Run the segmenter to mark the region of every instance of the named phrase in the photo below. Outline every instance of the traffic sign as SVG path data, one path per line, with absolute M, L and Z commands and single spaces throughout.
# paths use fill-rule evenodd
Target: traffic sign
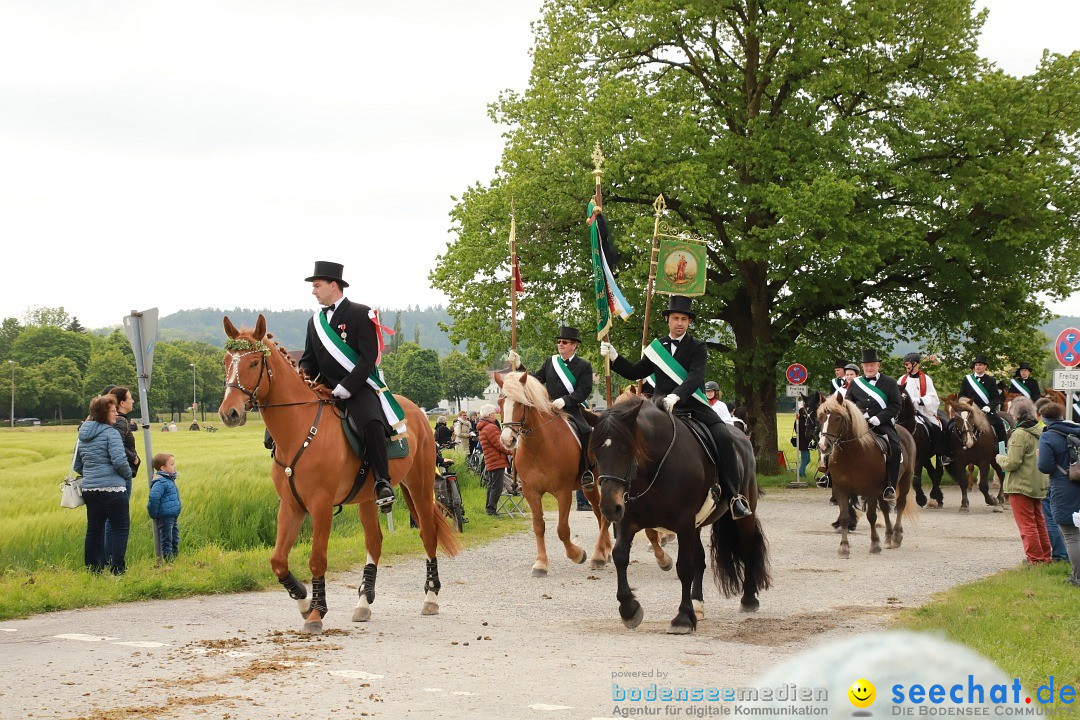
M 792 363 L 787 369 L 785 374 L 788 382 L 794 385 L 801 385 L 805 383 L 808 377 L 808 372 L 805 366 L 799 363 Z
M 1080 330 L 1071 327 L 1065 329 L 1059 333 L 1054 343 L 1055 356 L 1059 363 L 1066 368 L 1076 367 L 1080 362 Z
M 1080 391 L 1080 370 L 1055 370 L 1053 378 L 1053 389 L 1060 391 Z
M 789 397 L 795 397 L 806 396 L 808 393 L 808 388 L 804 385 L 787 385 L 786 396 Z

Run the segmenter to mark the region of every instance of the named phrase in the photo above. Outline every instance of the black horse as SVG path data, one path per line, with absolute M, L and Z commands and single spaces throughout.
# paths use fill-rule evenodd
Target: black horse
M 627 628 L 638 627 L 644 615 L 626 579 L 632 540 L 639 529 L 664 527 L 678 534 L 679 552 L 676 567 L 683 590 L 678 612 L 667 632 L 679 634 L 691 633 L 704 613 L 702 583 L 707 560 L 695 517 L 712 492 L 714 466 L 688 426 L 644 398 L 630 398 L 603 413 L 589 440 L 589 454 L 595 459 L 600 487 L 600 510 L 614 527 L 616 540 L 612 555 L 617 570 L 619 613 Z M 756 515 L 735 521 L 726 507 L 721 516 L 711 523 L 711 548 L 714 578 L 726 598 L 742 591 L 741 606 L 744 611 L 755 611 L 760 605 L 756 595 L 770 585 L 766 542 Z M 748 438 L 738 431 L 731 434 L 738 458 L 741 491 L 752 510 L 758 502 L 753 450 Z
M 916 452 L 915 470 L 912 481 L 916 502 L 920 508 L 927 505 L 927 496 L 922 489 L 922 473 L 924 469 L 933 484 L 929 497 L 937 503 L 936 507 L 943 507 L 944 498 L 940 487 L 944 472 L 936 453 L 929 429 L 924 423 L 917 420 L 917 413 L 912 401 L 906 392 L 906 385 L 901 385 L 902 407 L 896 423 L 908 430 L 915 440 Z M 937 457 L 937 464 L 933 461 Z

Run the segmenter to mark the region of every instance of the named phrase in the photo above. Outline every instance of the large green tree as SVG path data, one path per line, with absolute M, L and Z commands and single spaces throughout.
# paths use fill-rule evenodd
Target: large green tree
M 24 365 L 37 365 L 56 358 L 67 358 L 73 362 L 81 374 L 88 368 L 91 352 L 91 341 L 86 334 L 68 331 L 55 326 L 26 326 L 18 335 L 12 345 L 10 355 L 17 362 Z
M 558 316 L 587 328 L 592 321 L 590 271 L 583 219 L 592 184 L 589 151 L 598 139 L 605 150 L 605 212 L 626 263 L 619 282 L 641 313 L 653 223 L 652 202 L 662 192 L 667 199 L 666 222 L 707 238 L 708 295 L 697 300 L 697 333 L 729 358 L 736 396 L 748 406 L 761 468 L 768 473 L 776 463 L 775 400 L 783 369 L 800 347 L 813 346 L 820 357 L 894 337 L 923 338 L 958 349 L 958 358 L 975 350 L 1004 355 L 999 327 L 1027 333 L 1045 317 L 1035 293 L 1060 297 L 1068 293 L 1078 253 L 1077 130 L 1080 119 L 1080 54 L 1044 56 L 1034 74 L 1017 79 L 994 69 L 976 54 L 983 18 L 971 0 L 747 0 L 626 3 L 548 0 L 537 25 L 530 86 L 522 93 L 506 92 L 492 108 L 492 116 L 507 127 L 503 159 L 493 181 L 467 189 L 452 214 L 458 235 L 431 274 L 434 284 L 450 296 L 455 341 L 467 339 L 473 352 L 493 356 L 506 347 L 505 287 L 507 211 L 516 198 L 520 261 L 530 282 L 521 306 L 529 320 Z M 636 356 L 642 326 L 615 322 L 612 341 L 627 355 Z M 539 327 L 523 326 L 526 345 Z M 652 333 L 663 329 L 659 318 L 650 318 Z
M 490 377 L 483 366 L 457 350 L 453 350 L 445 357 L 441 359 L 440 364 L 444 387 L 444 396 L 450 400 L 455 401 L 460 409 L 460 400 L 467 398 L 480 396 L 487 387 L 490 381 Z
M 443 381 L 438 354 L 433 350 L 422 348 L 411 342 L 403 342 L 395 352 L 384 355 L 381 364 L 388 386 L 392 392 L 405 396 L 424 409 L 433 406 L 444 397 Z
M 40 364 L 35 368 L 40 378 L 40 404 L 61 421 L 65 418 L 80 417 L 85 416 L 89 404 L 83 398 L 81 373 L 73 360 L 65 357 L 54 357 Z

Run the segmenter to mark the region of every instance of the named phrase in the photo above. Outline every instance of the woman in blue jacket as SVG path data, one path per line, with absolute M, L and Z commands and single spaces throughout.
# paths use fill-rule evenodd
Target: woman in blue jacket
M 110 394 L 94 398 L 90 403 L 89 418 L 78 430 L 79 446 L 75 463 L 75 471 L 82 476 L 82 491 L 87 514 L 87 526 L 84 548 L 84 564 L 94 573 L 103 571 L 107 557 L 110 571 L 117 576 L 126 571 L 126 554 L 130 525 L 130 517 L 127 490 L 131 477 L 131 470 L 120 434 L 114 427 L 118 414 L 116 398 Z M 111 527 L 109 547 L 105 547 L 105 525 L 107 519 Z
M 1063 421 L 1064 407 L 1051 399 L 1045 399 L 1038 402 L 1038 411 L 1046 424 L 1046 429 L 1039 439 L 1038 470 L 1049 475 L 1051 509 L 1064 539 L 1072 570 L 1068 582 L 1080 588 L 1080 528 L 1076 524 L 1074 513 L 1080 513 L 1080 483 L 1070 482 L 1068 478 L 1069 454 L 1066 439 L 1068 435 L 1080 436 L 1080 425 Z

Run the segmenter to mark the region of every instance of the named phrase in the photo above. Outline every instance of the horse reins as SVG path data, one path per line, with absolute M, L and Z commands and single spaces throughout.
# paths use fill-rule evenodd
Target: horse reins
M 826 438 L 838 449 L 843 445 L 860 439 L 870 433 L 872 431 L 868 428 L 866 431 L 856 436 L 854 436 L 845 440 L 840 438 L 839 434 L 831 433 L 823 430 L 819 430 L 820 434 Z M 825 454 L 828 455 L 832 453 L 832 448 L 829 452 Z M 834 413 L 829 413 L 831 417 Z M 844 422 L 842 417 L 840 422 Z
M 673 413 L 668 413 L 672 422 L 672 438 L 654 473 L 649 485 L 641 493 L 632 496 L 628 494 L 632 479 L 636 476 L 637 468 L 636 460 L 632 454 L 628 469 L 628 478 L 612 475 L 601 475 L 597 476 L 597 482 L 602 483 L 606 479 L 621 483 L 624 487 L 624 503 L 629 503 L 645 495 L 653 486 L 658 478 L 660 472 L 674 445 L 677 437 L 677 430 L 675 417 Z

